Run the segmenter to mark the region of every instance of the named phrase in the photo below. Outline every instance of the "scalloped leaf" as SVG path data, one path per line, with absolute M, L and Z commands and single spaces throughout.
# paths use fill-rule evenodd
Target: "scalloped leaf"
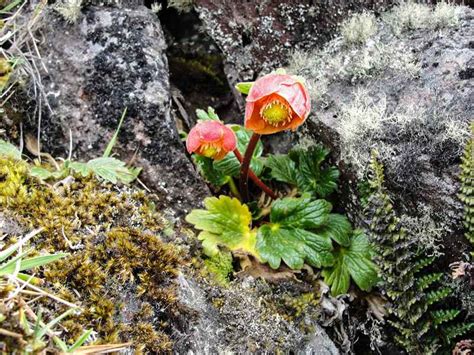
M 196 229 L 201 230 L 198 239 L 202 241 L 204 252 L 209 256 L 213 256 L 218 253 L 220 247 L 225 247 L 232 251 L 239 250 L 259 258 L 259 256 L 255 249 L 256 239 L 256 231 L 251 229 L 252 216 L 247 206 L 240 203 L 238 199 L 222 195 L 218 198 L 214 197 L 205 198 L 204 203 L 206 209 L 196 209 L 186 216 L 186 221 L 194 225 Z
M 321 235 L 311 231 L 324 225 L 332 207 L 330 203 L 324 200 L 312 200 L 303 196 L 302 198 L 287 198 L 276 200 L 272 206 L 269 224 L 262 225 L 258 230 L 257 239 L 257 249 L 263 261 L 267 261 L 274 270 L 280 267 L 282 259 L 291 269 L 301 269 L 305 262 L 315 267 L 328 266 L 334 264 L 331 239 L 326 235 Z
M 329 151 L 320 145 L 316 145 L 307 149 L 292 149 L 288 155 L 279 155 L 269 156 L 265 164 L 271 169 L 270 176 L 279 181 L 284 182 L 297 187 L 302 192 L 308 192 L 319 197 L 325 197 L 336 190 L 339 173 L 338 169 L 334 167 L 329 167 L 323 168 L 322 165 L 327 156 Z
M 18 160 L 21 160 L 21 153 L 16 146 L 6 141 L 2 140 L 0 140 L 0 155 L 4 156 Z
M 374 286 L 378 280 L 376 265 L 371 261 L 371 248 L 367 236 L 360 230 L 355 230 L 350 242 L 350 247 L 341 247 L 335 254 L 336 260 L 334 266 L 324 269 L 322 273 L 326 283 L 330 286 L 332 295 L 337 295 L 347 293 L 350 283 L 350 276 L 359 288 L 365 291 L 369 291 Z
M 220 171 L 214 168 L 213 159 L 195 154 L 193 154 L 192 157 L 197 168 L 202 177 L 208 182 L 214 186 L 219 187 L 227 183 L 228 177 Z
M 69 166 L 70 168 L 84 176 L 86 176 L 91 172 L 107 181 L 115 184 L 119 181 L 126 184 L 130 183 L 136 179 L 141 171 L 141 168 L 128 168 L 124 162 L 112 157 L 101 157 L 93 159 L 86 163 L 71 162 Z

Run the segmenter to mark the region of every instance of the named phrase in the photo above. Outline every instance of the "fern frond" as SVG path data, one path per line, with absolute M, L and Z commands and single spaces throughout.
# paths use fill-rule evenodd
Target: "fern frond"
M 472 323 L 465 323 L 455 324 L 451 326 L 446 327 L 443 332 L 445 336 L 449 342 L 465 334 L 471 330 L 474 329 L 474 322 L 470 322 Z
M 449 296 L 452 292 L 452 289 L 448 288 L 442 288 L 440 289 L 434 290 L 430 292 L 426 295 L 426 301 L 427 305 L 431 305 L 440 301 L 444 299 Z
M 438 281 L 442 278 L 443 274 L 444 273 L 433 273 L 420 277 L 417 282 L 417 287 L 419 291 L 422 291 L 428 288 L 429 286 Z
M 446 310 L 442 309 L 442 310 L 431 311 L 431 317 L 435 326 L 436 327 L 445 322 L 451 321 L 459 315 L 460 311 L 455 309 L 450 309 Z

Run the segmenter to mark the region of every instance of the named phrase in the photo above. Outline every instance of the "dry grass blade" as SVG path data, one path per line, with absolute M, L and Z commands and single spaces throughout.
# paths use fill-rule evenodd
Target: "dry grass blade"
M 73 354 L 77 355 L 96 354 L 103 354 L 121 351 L 126 349 L 130 347 L 133 343 L 129 342 L 128 343 L 114 344 L 95 345 L 83 346 L 78 349 L 71 354 Z M 65 353 L 60 353 L 63 354 L 67 354 Z M 70 354 L 72 353 L 67 353 Z

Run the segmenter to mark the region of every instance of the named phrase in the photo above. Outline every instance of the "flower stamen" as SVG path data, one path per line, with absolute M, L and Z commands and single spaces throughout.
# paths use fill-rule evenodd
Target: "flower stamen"
M 281 126 L 291 121 L 292 115 L 292 111 L 288 104 L 278 99 L 276 99 L 268 103 L 263 106 L 260 111 L 260 114 L 264 121 L 271 125 L 275 127 Z

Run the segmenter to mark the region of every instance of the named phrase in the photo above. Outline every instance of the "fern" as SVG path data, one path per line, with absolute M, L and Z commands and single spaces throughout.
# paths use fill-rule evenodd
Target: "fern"
M 464 218 L 463 222 L 466 230 L 465 235 L 468 240 L 474 245 L 474 120 L 471 124 L 471 137 L 467 143 L 462 157 L 460 178 L 461 182 L 461 187 L 459 197 L 464 205 Z
M 437 326 L 441 324 L 452 320 L 458 316 L 460 312 L 459 310 L 454 309 L 450 309 L 448 310 L 439 310 L 431 312 L 431 318 L 433 319 L 433 323 Z
M 369 224 L 371 240 L 376 253 L 375 260 L 379 267 L 384 291 L 391 303 L 389 324 L 396 330 L 394 340 L 410 354 L 429 354 L 439 352 L 443 346 L 448 348 L 451 340 L 471 329 L 472 325 L 461 323 L 451 326 L 450 322 L 454 323 L 460 311 L 453 309 L 440 309 L 439 304 L 451 294 L 452 289 L 440 287 L 439 282 L 444 274 L 440 273 L 426 273 L 426 269 L 435 261 L 435 257 L 428 256 L 429 250 L 415 241 L 418 239 L 401 226 L 400 220 L 395 213 L 393 203 L 384 186 L 385 179 L 383 165 L 377 161 L 376 153 L 373 153 L 369 169 L 369 179 L 367 183 L 369 192 L 365 208 L 366 218 Z M 466 187 L 463 191 L 464 196 L 474 191 Z M 472 159 L 465 154 L 464 161 L 471 159 L 470 166 L 474 166 Z M 463 181 L 474 183 L 472 178 L 467 178 Z
M 453 291 L 449 288 L 441 288 L 441 289 L 430 291 L 432 292 L 427 293 L 426 297 L 426 301 L 427 305 L 431 305 L 440 301 L 444 299 L 449 296 L 452 292 Z
M 450 342 L 456 338 L 465 334 L 473 329 L 474 329 L 474 322 L 470 322 L 472 323 L 462 324 L 464 323 L 456 324 L 452 325 L 446 328 L 444 333 L 447 340 L 448 341 Z

